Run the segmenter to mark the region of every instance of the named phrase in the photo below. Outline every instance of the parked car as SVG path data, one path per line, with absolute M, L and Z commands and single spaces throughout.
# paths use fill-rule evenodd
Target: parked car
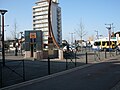
M 68 47 L 66 46 L 63 48 L 63 51 L 68 51 L 68 48 L 69 47 L 69 52 L 70 51 L 76 51 L 76 48 L 74 46 L 68 46 Z

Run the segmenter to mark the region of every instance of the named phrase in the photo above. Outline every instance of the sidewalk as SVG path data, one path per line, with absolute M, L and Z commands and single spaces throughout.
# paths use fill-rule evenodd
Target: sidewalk
M 32 80 L 28 81 L 18 84 L 12 86 L 6 87 L 0 90 L 111 90 L 109 89 L 116 90 L 120 90 L 118 89 L 114 89 L 116 88 L 115 86 L 120 80 L 120 59 L 119 61 L 120 55 L 109 60 L 106 60 L 106 61 L 94 64 L 89 64 L 82 66 L 78 67 L 68 70 L 58 73 L 50 75 L 40 78 L 39 78 Z

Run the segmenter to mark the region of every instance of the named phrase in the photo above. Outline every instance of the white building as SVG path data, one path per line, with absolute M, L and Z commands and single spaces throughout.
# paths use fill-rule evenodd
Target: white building
M 40 0 L 36 2 L 36 6 L 33 7 L 33 30 L 42 30 L 43 32 L 43 43 L 44 45 L 48 45 L 48 33 L 49 35 L 48 30 L 48 4 L 47 0 Z M 61 17 L 61 9 L 58 5 L 58 3 L 59 5 L 58 0 L 53 0 L 51 6 L 52 7 L 51 10 L 51 17 L 52 21 L 51 19 L 52 24 L 52 28 L 54 35 L 55 38 L 59 45 L 63 44 L 62 43 L 62 32 Z

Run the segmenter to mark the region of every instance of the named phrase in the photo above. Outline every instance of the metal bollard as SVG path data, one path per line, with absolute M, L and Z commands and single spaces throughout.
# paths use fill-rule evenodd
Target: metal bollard
M 25 81 L 25 68 L 24 59 L 23 62 L 23 81 Z
M 87 52 L 86 53 L 86 64 L 88 64 Z
M 68 65 L 67 58 L 66 59 L 66 71 L 68 69 Z
M 2 89 L 2 63 L 0 61 L 0 86 Z
M 48 75 L 50 75 L 50 58 L 48 56 Z
M 116 51 L 116 56 L 117 54 L 117 49 Z
M 76 51 L 75 53 L 75 68 L 76 66 Z
M 105 49 L 105 58 L 107 58 L 106 51 Z
M 94 51 L 94 59 L 96 62 L 96 51 Z

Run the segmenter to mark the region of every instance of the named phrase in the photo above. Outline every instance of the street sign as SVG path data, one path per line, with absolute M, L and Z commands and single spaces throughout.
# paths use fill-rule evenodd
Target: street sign
M 36 33 L 30 33 L 30 38 L 36 38 Z

